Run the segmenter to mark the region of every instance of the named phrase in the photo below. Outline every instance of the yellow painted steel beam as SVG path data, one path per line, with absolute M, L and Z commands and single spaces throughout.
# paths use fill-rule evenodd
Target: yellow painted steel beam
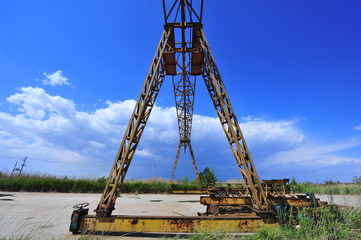
M 252 202 L 250 198 L 248 197 L 219 197 L 221 198 L 215 197 L 201 196 L 200 199 L 200 203 L 204 205 L 252 205 Z
M 80 227 L 81 231 L 84 233 L 100 232 L 107 233 L 126 232 L 145 233 L 185 233 L 208 232 L 220 231 L 221 232 L 236 232 L 240 233 L 245 232 L 254 232 L 257 228 L 266 226 L 269 227 L 276 227 L 280 226 L 274 217 L 264 217 L 262 218 L 253 214 L 242 216 L 191 216 L 187 217 L 183 216 L 119 216 L 105 217 L 85 216 Z
M 204 190 L 173 190 L 169 192 L 172 194 L 205 194 L 208 192 Z

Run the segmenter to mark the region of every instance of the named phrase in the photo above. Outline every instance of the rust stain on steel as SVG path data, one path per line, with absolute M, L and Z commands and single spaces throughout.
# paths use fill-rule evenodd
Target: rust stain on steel
M 189 219 L 173 219 L 168 222 L 172 225 L 174 225 L 175 229 L 179 231 L 180 230 L 190 230 L 194 229 L 194 224 L 193 220 Z
M 240 221 L 238 224 L 238 229 L 243 229 L 243 228 L 247 227 L 248 223 L 248 221 L 246 220 L 244 221 Z
M 136 224 L 140 221 L 138 219 L 135 219 L 130 222 L 133 226 L 134 225 Z M 143 222 L 143 224 L 144 224 L 144 223 Z
M 251 201 L 249 197 L 217 197 L 201 196 L 200 201 L 201 204 L 210 206 L 213 205 L 247 205 L 251 204 Z M 305 199 L 298 197 L 267 197 L 268 201 L 273 205 L 273 204 L 284 205 L 288 205 L 297 207 L 308 206 L 311 204 L 310 199 Z M 320 203 L 319 199 L 316 200 Z
M 177 233 L 185 233 L 211 231 L 240 232 L 252 232 L 260 226 L 262 225 L 272 227 L 278 226 L 278 224 L 268 217 L 262 218 L 253 214 L 247 214 L 240 216 L 211 216 L 213 217 L 205 216 L 179 216 L 175 217 L 167 216 L 116 216 L 104 218 L 97 218 L 90 216 L 86 216 L 85 219 L 86 224 L 81 227 L 82 232 L 89 232 L 96 231 L 112 233 L 113 232 L 154 232 Z

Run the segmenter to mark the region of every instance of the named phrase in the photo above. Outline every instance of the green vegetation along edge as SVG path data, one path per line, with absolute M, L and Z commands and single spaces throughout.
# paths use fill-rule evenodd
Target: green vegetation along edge
M 44 174 L 25 174 L 21 176 L 12 177 L 8 174 L 0 172 L 0 191 L 11 191 L 44 192 L 89 193 L 102 193 L 105 187 L 106 182 L 106 178 L 92 179 L 69 179 L 66 177 L 61 178 Z M 170 190 L 197 190 L 198 187 L 195 181 L 188 182 L 188 178 L 184 178 L 181 180 L 177 181 L 171 186 L 169 181 L 160 179 L 136 180 L 128 180 L 123 183 L 121 192 L 126 193 L 166 193 Z M 307 182 L 298 183 L 293 179 L 289 185 L 293 192 L 313 192 L 317 194 L 350 195 L 361 195 L 361 182 L 356 182 L 347 184 L 343 183 L 337 183 L 329 181 L 323 184 L 318 184 Z

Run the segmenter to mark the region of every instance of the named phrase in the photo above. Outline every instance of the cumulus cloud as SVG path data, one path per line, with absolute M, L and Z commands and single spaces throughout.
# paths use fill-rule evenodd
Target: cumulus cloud
M 3 155 L 21 156 L 28 155 L 35 159 L 51 159 L 58 161 L 73 163 L 80 163 L 106 161 L 113 160 L 135 104 L 135 100 L 129 100 L 116 102 L 106 101 L 106 106 L 91 112 L 78 111 L 73 101 L 62 97 L 49 95 L 44 89 L 35 87 L 23 87 L 16 93 L 8 97 L 7 101 L 13 106 L 14 111 L 10 113 L 0 111 L 0 146 Z M 138 156 L 156 157 L 150 149 L 153 144 L 160 141 L 166 142 L 177 137 L 177 129 L 168 127 L 176 124 L 174 117 L 167 119 L 171 112 L 176 111 L 172 108 L 161 108 L 155 107 L 154 114 L 149 120 L 149 129 L 142 138 L 148 143 L 138 147 L 139 152 Z M 164 130 L 158 131 L 163 126 Z
M 356 130 L 360 131 L 361 129 L 361 125 L 357 125 L 359 126 L 354 126 L 354 130 Z
M 47 78 L 43 80 L 42 79 L 42 83 L 46 85 L 56 86 L 57 85 L 70 85 L 69 81 L 68 83 L 68 78 L 66 78 L 61 70 L 59 70 L 53 73 L 43 73 L 43 75 Z
M 29 87 L 23 87 L 20 89 L 21 93 L 17 93 L 7 98 L 7 101 L 12 104 L 18 106 L 18 111 L 24 113 L 23 117 L 24 116 L 35 119 L 40 120 L 46 117 L 46 115 L 53 114 L 65 116 L 69 116 L 75 113 L 75 108 L 74 103 L 70 100 L 65 99 L 59 96 L 51 96 L 46 93 L 44 89 L 36 87 L 37 88 Z
M 8 102 L 17 107 L 18 114 L 12 115 L 8 113 L 0 113 L 0 118 L 2 122 L 1 130 L 10 134 L 15 138 L 26 139 L 31 143 L 38 142 L 49 145 L 82 153 L 89 151 L 90 157 L 92 152 L 105 147 L 105 145 L 114 142 L 119 142 L 118 133 L 121 128 L 125 128 L 126 124 L 124 115 L 130 115 L 135 102 L 133 100 L 113 103 L 108 101 L 106 107 L 98 109 L 92 113 L 77 111 L 73 101 L 57 96 L 48 95 L 43 88 L 24 87 L 19 90 L 22 91 L 7 98 Z
M 91 112 L 80 111 L 72 100 L 48 94 L 44 89 L 37 87 L 21 87 L 18 92 L 8 97 L 7 101 L 12 105 L 13 110 L 9 112 L 0 112 L 0 148 L 3 155 L 22 157 L 26 155 L 31 159 L 39 159 L 45 161 L 37 166 L 45 172 L 52 170 L 63 175 L 71 169 L 75 172 L 83 171 L 98 175 L 107 175 L 124 133 L 136 102 L 132 100 L 114 102 L 106 101 L 104 107 L 99 107 Z M 330 152 L 341 151 L 355 146 L 359 143 L 313 147 L 305 145 L 307 138 L 297 127 L 299 119 L 279 120 L 269 120 L 250 116 L 242 119 L 240 123 L 252 155 L 257 156 L 258 162 L 282 163 L 284 164 L 307 163 L 332 165 L 358 161 L 357 159 L 340 157 Z M 174 160 L 176 149 L 178 145 L 179 137 L 175 107 L 165 107 L 155 106 L 150 117 L 135 156 L 139 166 L 146 165 L 171 166 Z M 216 167 L 221 161 L 225 168 L 225 160 L 233 158 L 224 133 L 218 118 L 194 114 L 193 122 L 192 143 L 199 166 L 206 166 L 214 162 Z M 151 174 L 147 172 L 133 172 L 133 177 L 147 177 L 143 174 Z M 157 173 L 164 177 L 168 177 L 170 168 Z M 63 164 L 53 165 L 51 161 L 73 164 L 68 166 Z M 83 164 L 77 168 L 74 164 Z
M 249 116 L 243 120 L 245 121 L 240 125 L 244 130 L 245 139 L 249 139 L 250 144 L 259 149 L 262 148 L 262 151 L 267 153 L 276 152 L 287 150 L 294 149 L 300 146 L 304 143 L 306 138 L 297 127 L 298 119 L 279 120 L 277 121 L 268 121 L 262 118 L 256 118 Z
M 314 146 L 306 145 L 300 147 L 293 150 L 287 151 L 283 151 L 273 154 L 268 160 L 269 163 L 277 163 L 285 165 L 304 166 L 312 166 L 316 167 L 323 166 L 332 166 L 350 163 L 354 163 L 358 164 L 361 163 L 361 158 L 356 158 L 348 157 L 338 154 L 339 152 L 361 146 L 361 142 L 353 139 L 353 140 L 338 143 L 319 145 Z

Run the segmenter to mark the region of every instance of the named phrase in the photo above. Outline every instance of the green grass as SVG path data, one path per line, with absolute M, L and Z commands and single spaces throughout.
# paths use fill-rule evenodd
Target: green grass
M 16 191 L 39 192 L 61 192 L 84 193 L 102 193 L 106 184 L 106 178 L 92 179 L 76 179 L 60 178 L 51 175 L 37 174 L 25 175 L 14 177 L 9 176 L 8 174 L 0 173 L 0 191 Z M 169 191 L 170 187 L 169 181 L 160 179 L 149 179 L 145 180 L 128 180 L 123 183 L 121 191 L 123 193 L 166 193 Z M 176 190 L 197 190 L 197 184 L 188 183 L 175 182 L 171 189 Z
M 297 222 L 299 228 L 295 228 L 295 223 L 289 225 L 285 227 L 275 228 L 263 228 L 256 232 L 250 239 L 325 239 L 360 239 L 361 235 L 359 231 L 354 231 L 361 228 L 361 209 L 353 209 L 349 208 L 345 209 L 341 209 L 336 206 L 331 206 L 327 207 L 325 206 L 320 209 L 319 216 L 315 216 L 315 215 L 306 210 L 302 212 L 298 215 Z
M 339 195 L 361 195 L 361 184 L 359 183 L 337 183 L 329 182 L 322 184 L 317 184 L 309 182 L 303 182 L 297 183 L 292 181 L 290 185 L 292 192 L 302 192 L 300 193 L 308 192 L 312 192 L 318 194 Z
M 65 177 L 62 178 L 47 174 L 24 174 L 20 176 L 12 177 L 8 174 L 0 172 L 0 191 L 17 191 L 40 192 L 62 192 L 85 193 L 100 193 L 104 190 L 106 182 L 106 178 L 92 179 L 69 179 Z M 149 179 L 145 180 L 127 180 L 123 183 L 121 191 L 123 193 L 167 193 L 170 189 L 175 190 L 197 190 L 198 187 L 194 180 L 192 182 L 176 181 L 171 188 L 169 181 L 161 179 Z M 349 184 L 341 183 L 336 183 L 329 181 L 324 184 L 317 184 L 309 182 L 303 182 L 297 183 L 293 179 L 289 185 L 293 192 L 313 192 L 317 194 L 346 195 L 361 195 L 361 183 L 358 182 Z
M 310 210 L 306 209 L 302 210 L 296 219 L 292 218 L 292 223 L 284 227 L 272 228 L 259 228 L 254 234 L 250 235 L 229 234 L 224 232 L 200 233 L 189 237 L 188 239 L 197 240 L 230 240 L 234 239 L 257 240 L 280 240 L 297 239 L 304 240 L 302 239 L 323 240 L 336 240 L 361 239 L 361 232 L 355 229 L 361 229 L 361 209 L 340 209 L 335 206 L 321 208 L 318 216 L 314 219 L 314 214 L 310 214 Z M 297 223 L 299 227 L 295 228 Z

